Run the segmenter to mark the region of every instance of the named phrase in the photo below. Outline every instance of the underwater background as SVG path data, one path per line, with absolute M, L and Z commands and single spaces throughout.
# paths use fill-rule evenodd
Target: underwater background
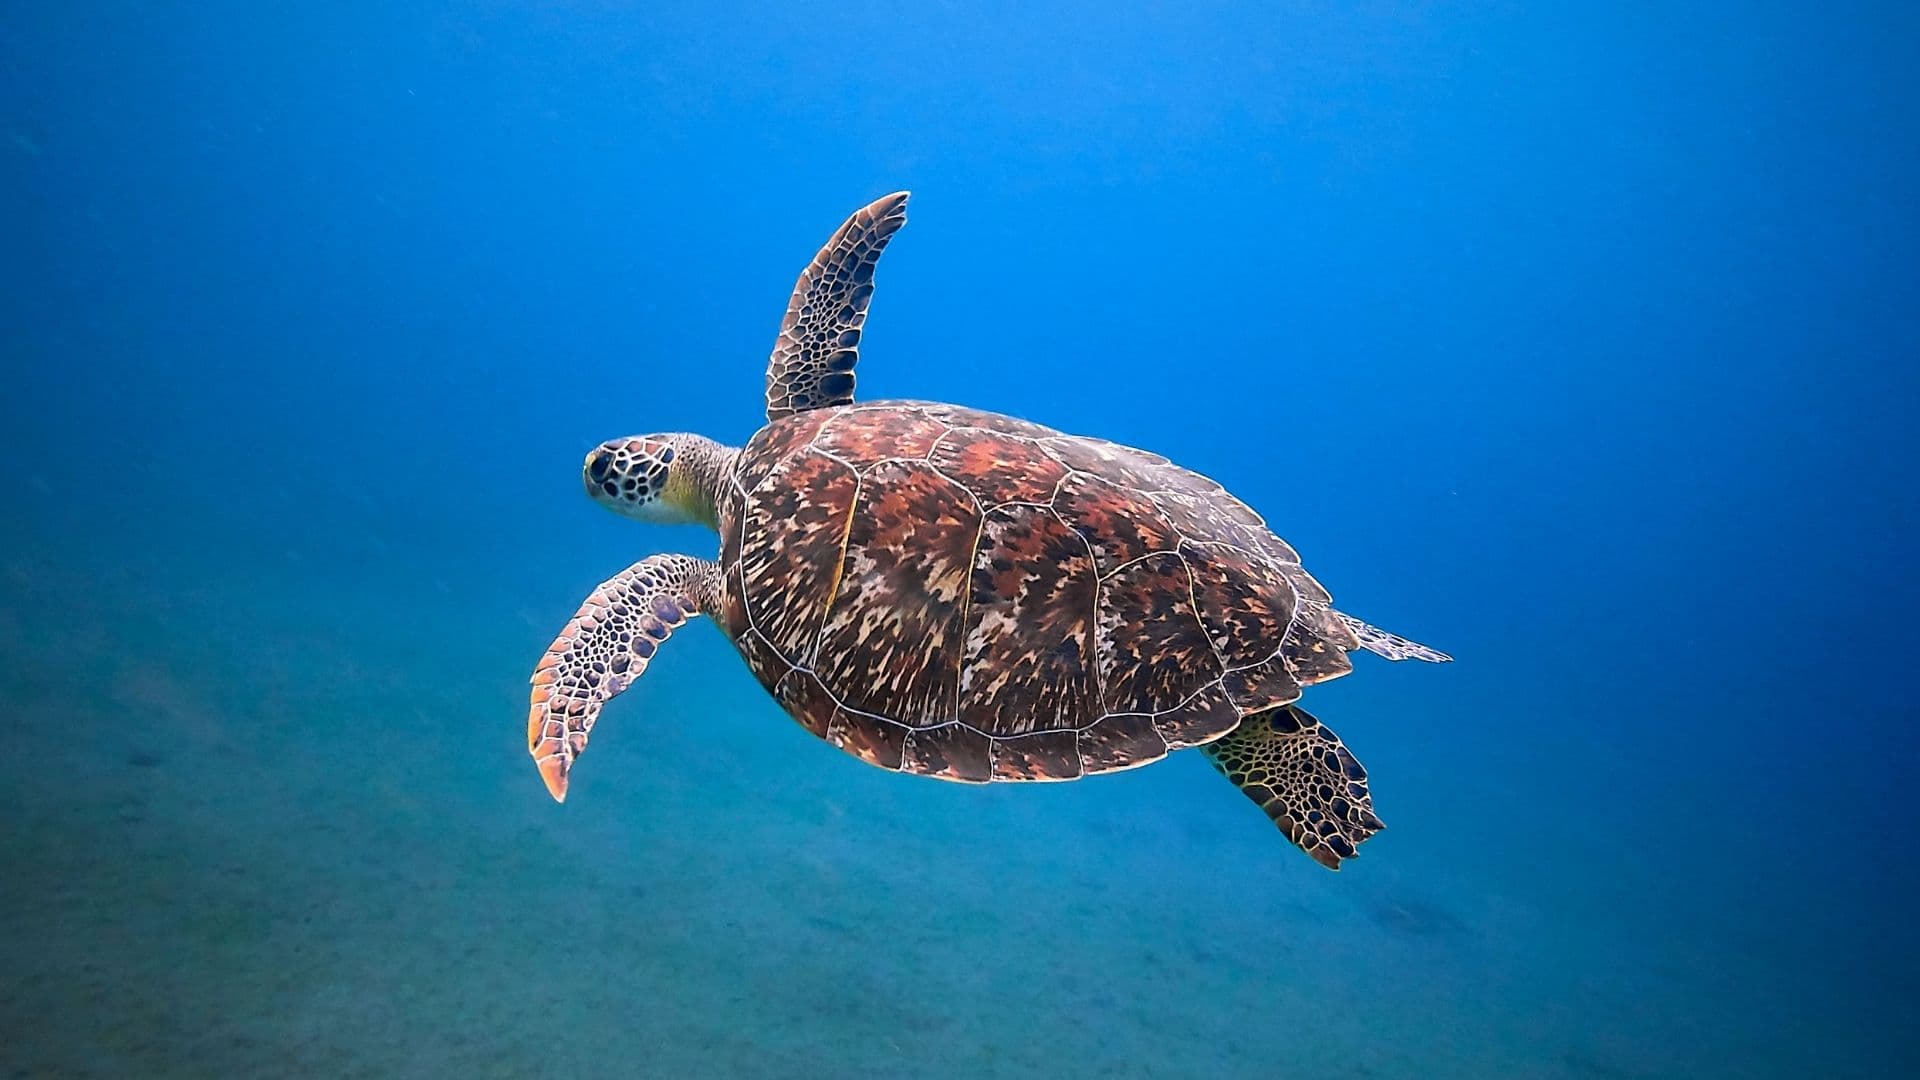
M 1872 1077 L 1919 1069 L 1915 699 L 1916 97 L 1916 8 L 1872 4 L 1272 5 L 137 3 L 10 3 L 0 21 L 0 707 L 11 752 L 0 772 L 0 1076 L 737 1076 Z M 778 711 L 710 622 L 682 632 L 606 717 L 562 807 L 550 801 L 524 748 L 527 674 L 592 586 L 650 551 L 714 552 L 711 533 L 624 522 L 582 497 L 580 458 L 602 438 L 677 429 L 742 443 L 761 424 L 763 364 L 795 275 L 848 212 L 902 187 L 915 201 L 879 272 L 858 392 L 960 402 L 1156 450 L 1220 480 L 1262 512 L 1348 611 L 1454 654 L 1445 668 L 1373 660 L 1304 699 L 1368 765 L 1386 830 L 1338 875 L 1312 864 L 1196 753 L 1082 784 L 967 787 L 884 773 L 820 743 Z

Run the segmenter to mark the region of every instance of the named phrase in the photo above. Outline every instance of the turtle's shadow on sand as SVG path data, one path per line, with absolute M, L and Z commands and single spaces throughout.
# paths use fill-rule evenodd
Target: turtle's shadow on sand
M 1361 908 L 1369 921 L 1384 931 L 1396 937 L 1421 940 L 1457 940 L 1474 935 L 1474 928 L 1451 910 L 1421 897 L 1376 897 Z

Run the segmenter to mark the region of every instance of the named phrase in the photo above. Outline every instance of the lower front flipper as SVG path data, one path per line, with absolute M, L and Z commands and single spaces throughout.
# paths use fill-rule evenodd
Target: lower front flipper
M 603 704 L 632 684 L 643 673 L 660 644 L 691 616 L 712 610 L 721 589 L 718 564 L 682 555 L 653 555 L 637 563 L 597 587 L 551 645 L 533 673 L 528 733 L 529 749 L 554 800 L 564 802 L 571 765 L 584 748 Z

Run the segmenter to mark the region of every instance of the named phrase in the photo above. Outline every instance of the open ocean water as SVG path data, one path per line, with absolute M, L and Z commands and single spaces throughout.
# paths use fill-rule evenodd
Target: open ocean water
M 1247 5 L 132 3 L 18 0 L 0 15 L 0 718 L 0 1076 L 1902 1077 L 1920 1071 L 1914 654 L 1920 17 L 1903 4 Z M 1372 659 L 1304 699 L 1368 765 L 1385 830 L 1337 875 L 1304 858 L 1196 752 L 1082 784 L 967 787 L 877 771 L 786 719 L 710 622 L 679 632 L 640 684 L 611 706 L 559 807 L 525 754 L 526 676 L 594 584 L 651 551 L 714 552 L 711 533 L 625 522 L 581 496 L 581 455 L 614 435 L 692 429 L 738 445 L 761 425 L 763 364 L 796 273 L 849 211 L 901 187 L 915 200 L 879 272 L 858 393 L 960 402 L 1156 450 L 1218 479 L 1266 515 L 1347 610 L 1453 653 L 1445 668 Z

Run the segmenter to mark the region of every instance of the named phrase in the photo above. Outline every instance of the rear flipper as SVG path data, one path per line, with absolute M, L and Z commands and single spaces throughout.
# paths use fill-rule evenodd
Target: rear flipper
M 1336 617 L 1357 637 L 1362 648 L 1394 661 L 1413 659 L 1436 663 L 1452 661 L 1452 657 L 1426 646 L 1373 626 L 1344 613 L 1335 612 Z
M 1203 747 L 1214 766 L 1266 812 L 1286 836 L 1324 866 L 1337 871 L 1342 859 L 1354 857 L 1358 845 L 1385 826 L 1373 811 L 1364 769 L 1333 732 L 1296 705 L 1289 705 L 1247 716 L 1233 732 Z

